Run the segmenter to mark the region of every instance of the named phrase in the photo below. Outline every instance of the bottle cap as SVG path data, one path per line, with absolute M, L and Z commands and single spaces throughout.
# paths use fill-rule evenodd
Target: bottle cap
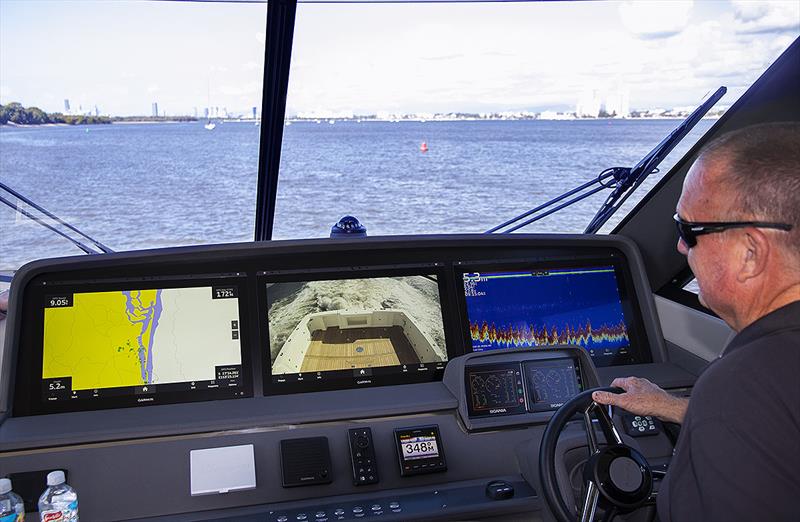
M 59 485 L 65 483 L 65 477 L 64 472 L 60 470 L 55 471 L 51 472 L 47 475 L 47 485 L 52 486 Z
M 6 478 L 2 478 L 1 480 L 0 478 L 0 494 L 3 494 L 7 493 L 12 490 L 12 487 L 11 480 Z

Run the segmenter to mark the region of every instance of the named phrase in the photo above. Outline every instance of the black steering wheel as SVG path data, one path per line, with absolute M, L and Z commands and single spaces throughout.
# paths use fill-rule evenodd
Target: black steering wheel
M 556 448 L 559 436 L 566 425 L 576 414 L 581 415 L 586 431 L 590 456 L 584 467 L 583 478 L 585 489 L 582 506 L 578 509 L 577 518 L 582 522 L 593 521 L 599 504 L 607 513 L 606 519 L 610 519 L 613 513 L 631 511 L 645 504 L 654 502 L 653 487 L 654 474 L 643 455 L 633 448 L 624 444 L 604 405 L 592 401 L 592 393 L 596 391 L 623 392 L 621 388 L 596 388 L 580 393 L 562 405 L 551 418 L 544 433 L 539 453 L 539 468 L 544 498 L 558 522 L 574 522 L 577 514 L 568 507 L 559 489 L 556 472 Z M 598 444 L 592 417 L 597 420 L 607 442 L 604 447 Z

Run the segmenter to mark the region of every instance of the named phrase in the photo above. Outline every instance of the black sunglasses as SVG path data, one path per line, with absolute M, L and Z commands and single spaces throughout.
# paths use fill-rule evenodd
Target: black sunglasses
M 747 222 L 691 222 L 682 220 L 677 213 L 673 217 L 680 237 L 686 244 L 689 248 L 694 247 L 697 243 L 697 236 L 721 232 L 733 228 L 744 228 L 748 227 L 767 228 L 790 231 L 793 225 L 781 223 L 751 221 Z

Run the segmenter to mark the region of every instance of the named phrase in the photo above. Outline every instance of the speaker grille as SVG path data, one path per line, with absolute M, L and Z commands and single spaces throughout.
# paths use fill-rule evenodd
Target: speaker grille
M 332 483 L 332 474 L 328 441 L 327 437 L 313 437 L 311 438 L 288 439 L 281 441 L 281 462 L 283 487 L 291 487 Z

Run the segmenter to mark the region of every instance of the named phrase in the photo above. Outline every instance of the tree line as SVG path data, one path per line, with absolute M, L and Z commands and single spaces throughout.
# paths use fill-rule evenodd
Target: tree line
M 68 124 L 72 125 L 91 124 L 104 124 L 111 123 L 111 118 L 104 116 L 78 115 L 65 115 L 61 113 L 48 113 L 36 107 L 25 108 L 19 102 L 13 102 L 6 105 L 0 105 L 0 124 L 4 124 L 11 123 L 29 125 L 50 124 Z

